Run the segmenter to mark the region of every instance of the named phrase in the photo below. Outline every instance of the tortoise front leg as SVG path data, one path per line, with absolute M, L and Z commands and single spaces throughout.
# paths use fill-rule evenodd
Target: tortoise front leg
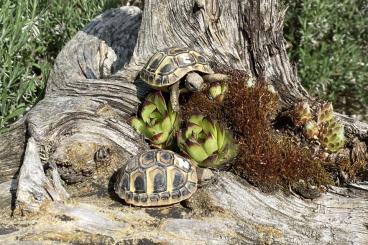
M 217 73 L 213 73 L 215 74 L 208 74 L 203 76 L 203 80 L 207 83 L 220 82 L 225 82 L 229 80 L 230 78 L 230 76 L 223 74 Z
M 179 100 L 179 96 L 180 92 L 179 87 L 180 83 L 178 82 L 174 84 L 170 87 L 170 100 L 172 107 L 175 112 L 178 112 L 180 109 Z

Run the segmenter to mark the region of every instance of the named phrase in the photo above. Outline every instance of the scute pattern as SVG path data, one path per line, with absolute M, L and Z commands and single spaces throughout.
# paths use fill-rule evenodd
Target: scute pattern
M 196 171 L 189 161 L 171 151 L 165 150 L 149 150 L 135 157 L 118 173 L 117 180 L 115 184 L 115 190 L 118 195 L 128 203 L 138 206 L 156 206 L 167 205 L 179 202 L 190 197 L 197 190 L 197 178 Z
M 158 52 L 152 56 L 143 68 L 140 74 L 141 79 L 145 82 L 156 88 L 163 88 L 171 85 L 177 82 L 182 78 L 188 73 L 193 71 L 197 71 L 202 73 L 209 74 L 214 73 L 204 56 L 197 52 L 186 48 L 170 48 L 159 52 Z

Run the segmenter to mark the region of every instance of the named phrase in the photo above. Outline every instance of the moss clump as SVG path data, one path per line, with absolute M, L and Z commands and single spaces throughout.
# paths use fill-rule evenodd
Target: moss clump
M 279 102 L 278 95 L 269 90 L 268 85 L 264 79 L 258 79 L 254 85 L 250 87 L 245 85 L 249 78 L 245 73 L 234 71 L 231 72 L 232 78 L 229 82 L 229 91 L 222 103 L 210 100 L 205 94 L 198 93 L 184 96 L 182 100 L 183 117 L 185 118 L 194 113 L 198 113 L 218 120 L 230 130 L 233 132 L 236 142 L 239 146 L 239 152 L 232 164 L 232 171 L 238 175 L 245 178 L 252 183 L 265 191 L 273 191 L 279 189 L 288 190 L 289 186 L 302 180 L 310 185 L 318 185 L 328 184 L 332 182 L 327 171 L 325 170 L 323 162 L 307 147 L 303 147 L 293 138 L 277 131 L 272 126 L 272 121 L 276 116 L 279 110 Z

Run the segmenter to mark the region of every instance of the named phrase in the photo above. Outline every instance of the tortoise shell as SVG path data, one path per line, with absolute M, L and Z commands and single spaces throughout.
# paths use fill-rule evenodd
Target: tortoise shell
M 126 203 L 132 204 L 136 206 L 160 206 L 173 204 L 189 198 L 197 189 L 197 176 L 195 168 L 188 159 L 186 159 L 171 151 L 165 150 L 149 150 L 138 155 L 128 162 L 126 166 L 119 170 L 115 187 L 115 191 L 120 198 L 124 199 Z
M 153 87 L 158 88 L 166 87 L 173 84 L 177 82 L 182 78 L 188 73 L 193 71 L 197 71 L 206 74 L 210 74 L 214 73 L 214 72 L 209 65 L 205 57 L 196 51 L 185 48 L 171 48 L 158 52 L 152 56 L 143 68 L 140 74 L 141 79 L 145 82 Z

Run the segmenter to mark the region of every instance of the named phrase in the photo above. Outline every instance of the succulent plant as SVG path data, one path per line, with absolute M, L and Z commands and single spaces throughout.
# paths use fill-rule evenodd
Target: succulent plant
M 312 117 L 311 109 L 308 102 L 299 102 L 295 104 L 294 107 L 291 112 L 293 121 L 296 126 L 300 126 L 304 125 L 313 118 Z
M 184 153 L 194 160 L 195 160 L 199 167 L 219 167 L 221 166 L 235 156 L 237 152 L 237 147 L 234 143 L 230 132 L 221 127 L 217 121 L 213 121 L 201 115 L 192 115 L 189 120 L 186 128 L 178 134 L 178 146 Z
M 320 125 L 319 140 L 322 146 L 331 152 L 336 152 L 344 146 L 345 142 L 344 130 L 344 126 L 340 123 L 333 117 L 332 119 L 328 121 L 323 123 Z
M 319 128 L 317 124 L 314 120 L 309 120 L 311 121 L 307 121 L 304 125 L 303 132 L 305 136 L 309 139 L 318 139 L 319 132 Z
M 140 118 L 132 118 L 131 124 L 136 131 L 144 135 L 145 138 L 149 140 L 154 147 L 161 148 L 169 148 L 174 141 L 175 135 L 179 128 L 180 124 L 180 119 L 178 113 L 173 110 L 170 104 L 167 106 L 166 102 L 160 91 L 147 95 L 140 114 Z
M 253 77 L 249 77 L 247 81 L 246 82 L 246 87 L 249 88 L 254 88 L 255 87 L 256 79 Z
M 221 102 L 224 100 L 225 94 L 228 90 L 228 86 L 227 83 L 223 82 L 222 83 L 218 82 L 216 82 L 211 84 L 209 90 L 209 94 L 212 99 L 216 99 L 217 101 Z
M 325 149 L 331 152 L 335 152 L 344 146 L 345 142 L 344 129 L 343 125 L 339 122 L 338 122 L 333 113 L 333 108 L 332 104 L 328 102 L 320 105 L 317 109 L 317 111 L 312 114 L 311 108 L 307 102 L 298 102 L 294 107 L 291 112 L 291 116 L 295 125 L 299 126 L 303 126 L 303 133 L 307 138 L 312 139 L 317 139 Z M 316 121 L 312 119 L 314 117 Z
M 333 108 L 332 103 L 328 102 L 329 103 L 325 103 L 321 104 L 317 111 L 317 123 L 320 124 L 330 121 L 334 119 Z
M 333 108 L 332 103 L 328 102 L 329 103 L 323 103 L 318 109 L 316 114 L 317 118 L 317 122 L 319 129 L 319 135 L 318 137 L 321 144 L 324 148 L 331 152 L 335 152 L 344 146 L 345 142 L 344 130 L 344 126 L 339 122 L 338 122 L 333 113 Z

